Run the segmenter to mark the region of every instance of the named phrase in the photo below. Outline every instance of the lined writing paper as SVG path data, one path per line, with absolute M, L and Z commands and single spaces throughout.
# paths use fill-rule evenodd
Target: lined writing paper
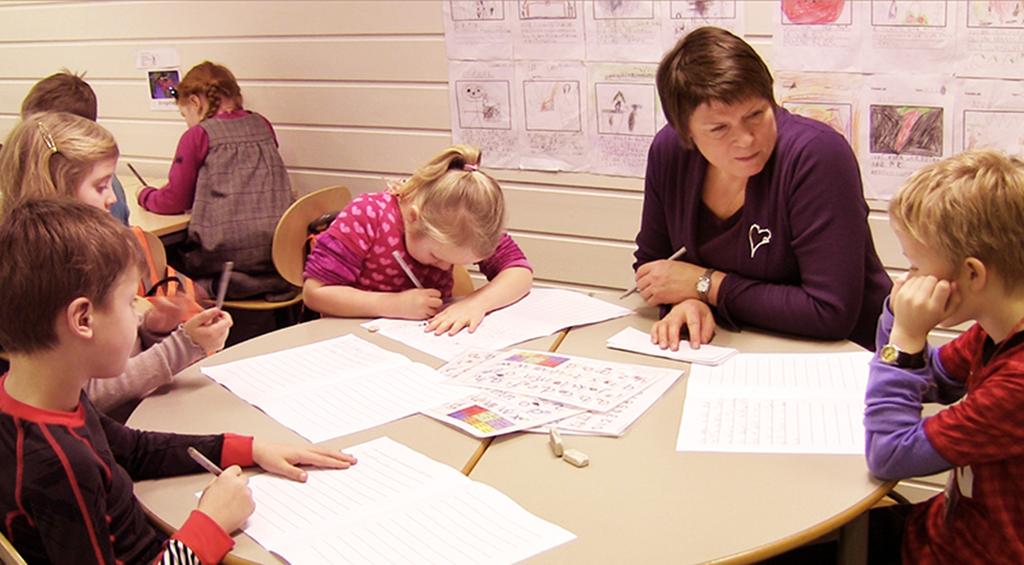
M 864 449 L 863 410 L 870 352 L 795 354 L 739 354 L 725 364 L 716 367 L 692 366 L 677 441 L 677 451 L 714 451 L 737 452 L 861 454 Z
M 580 293 L 566 290 L 535 288 L 525 297 L 513 304 L 488 314 L 473 333 L 464 330 L 453 336 L 444 335 L 438 336 L 424 331 L 426 323 L 417 321 L 381 319 L 363 323 L 364 327 L 446 361 L 450 360 L 468 349 L 498 350 L 525 341 L 549 335 L 567 327 L 594 323 L 630 314 L 631 310 Z
M 314 563 L 513 563 L 575 538 L 574 534 L 531 515 L 496 489 L 472 481 L 460 473 L 390 439 L 379 438 L 346 450 L 358 458 L 358 463 L 347 470 L 310 470 L 307 483 L 298 483 L 274 476 L 260 475 L 249 480 L 257 507 L 244 531 L 269 550 L 281 555 L 293 565 Z
M 315 443 L 372 427 L 413 414 L 423 409 L 464 396 L 472 391 L 443 384 L 444 378 L 437 371 L 351 335 L 220 365 L 202 368 L 202 372 L 297 433 Z

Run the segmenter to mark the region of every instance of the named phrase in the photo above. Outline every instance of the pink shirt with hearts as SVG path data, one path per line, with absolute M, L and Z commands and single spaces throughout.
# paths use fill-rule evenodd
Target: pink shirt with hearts
M 405 229 L 397 198 L 386 192 L 360 194 L 342 210 L 328 229 L 319 236 L 306 264 L 304 276 L 328 285 L 345 285 L 368 291 L 387 292 L 401 292 L 415 287 L 394 259 L 391 253 L 397 250 L 424 287 L 441 290 L 443 299 L 450 298 L 453 286 L 452 271 L 421 264 L 406 251 L 404 235 Z M 532 268 L 521 250 L 508 234 L 504 233 L 494 254 L 478 264 L 482 273 L 490 280 L 503 270 L 512 267 Z

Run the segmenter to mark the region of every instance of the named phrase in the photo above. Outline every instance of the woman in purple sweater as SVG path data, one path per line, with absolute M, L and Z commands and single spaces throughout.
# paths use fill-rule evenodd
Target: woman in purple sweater
M 649 152 L 642 223 L 637 242 L 635 267 L 638 292 L 652 305 L 662 305 L 667 312 L 652 330 L 652 342 L 677 350 L 682 329 L 686 327 L 692 347 L 710 341 L 716 322 L 734 329 L 745 323 L 771 330 L 824 339 L 849 339 L 873 351 L 875 325 L 892 283 L 876 254 L 866 219 L 867 214 L 857 162 L 846 140 L 827 125 L 791 114 L 774 103 L 770 70 L 747 43 L 725 30 L 705 26 L 684 37 L 660 62 L 656 84 L 669 125 L 657 134 Z M 686 251 L 676 260 L 665 260 L 684 246 Z

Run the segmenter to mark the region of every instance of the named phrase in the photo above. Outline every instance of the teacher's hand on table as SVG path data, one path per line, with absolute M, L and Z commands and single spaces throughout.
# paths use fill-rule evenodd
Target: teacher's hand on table
M 689 263 L 673 260 L 656 260 L 640 266 L 636 273 L 636 280 L 637 290 L 649 305 L 670 304 L 677 304 L 691 298 L 697 298 L 696 287 L 696 281 L 705 272 L 705 268 Z
M 253 461 L 263 469 L 269 472 L 300 482 L 305 482 L 307 478 L 307 473 L 296 466 L 302 464 L 325 468 L 344 469 L 358 463 L 355 457 L 336 450 L 327 449 L 313 445 L 287 445 L 266 443 L 253 439 L 252 452 Z
M 708 305 L 698 299 L 690 298 L 675 305 L 666 316 L 654 324 L 651 331 L 651 341 L 663 349 L 678 351 L 680 341 L 681 329 L 685 325 L 688 331 L 690 344 L 693 349 L 699 349 L 701 344 L 710 342 L 714 334 L 715 326 L 714 317 Z

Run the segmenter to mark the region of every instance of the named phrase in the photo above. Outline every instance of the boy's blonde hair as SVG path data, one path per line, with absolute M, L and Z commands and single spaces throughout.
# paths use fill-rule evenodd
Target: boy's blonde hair
M 0 215 L 28 198 L 51 197 L 76 197 L 77 188 L 96 163 L 119 156 L 118 146 L 111 133 L 93 121 L 66 112 L 44 112 L 28 116 L 12 130 L 0 151 Z
M 240 88 L 235 77 L 231 71 L 225 67 L 209 61 L 205 61 L 191 68 L 175 88 L 174 96 L 180 105 L 192 95 L 197 95 L 205 99 L 208 105 L 203 119 L 207 119 L 217 114 L 224 99 L 234 102 L 237 109 L 242 109 L 243 100 Z
M 455 145 L 444 151 L 418 170 L 393 192 L 406 207 L 415 210 L 420 220 L 414 235 L 427 236 L 443 244 L 471 249 L 478 256 L 487 257 L 493 254 L 504 231 L 505 207 L 501 189 L 494 179 L 479 169 L 480 151 L 468 145 Z
M 967 257 L 975 257 L 997 272 L 1009 291 L 1024 282 L 1024 161 L 993 150 L 977 150 L 963 153 L 922 168 L 913 174 L 890 203 L 890 215 L 896 226 L 921 243 L 933 249 L 954 265 L 960 265 Z

